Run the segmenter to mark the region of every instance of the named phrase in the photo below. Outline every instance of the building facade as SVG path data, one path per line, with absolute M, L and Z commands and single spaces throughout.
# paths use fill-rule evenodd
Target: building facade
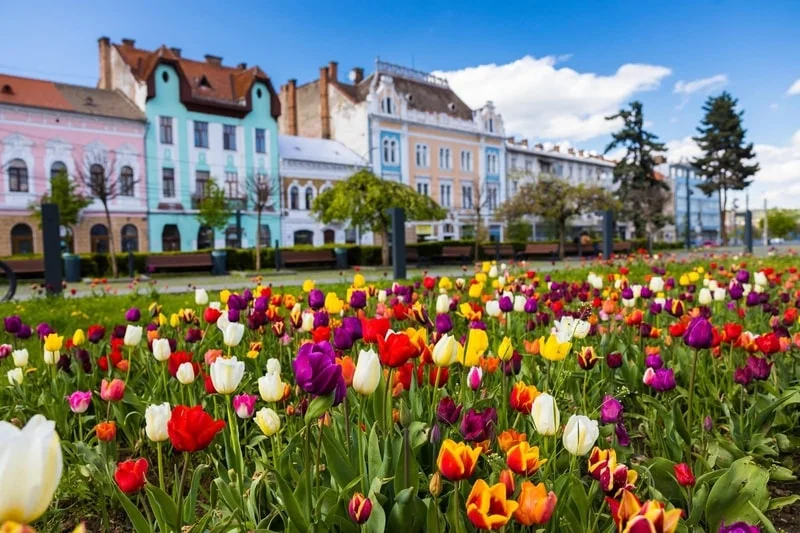
M 99 39 L 100 88 L 121 90 L 146 116 L 147 191 L 149 216 L 150 250 L 155 251 L 184 251 L 226 246 L 235 247 L 252 247 L 258 238 L 264 246 L 280 238 L 280 197 L 278 179 L 278 150 L 277 119 L 280 114 L 280 103 L 268 76 L 258 67 L 248 67 L 242 63 L 235 67 L 223 65 L 221 57 L 206 54 L 204 62 L 182 58 L 180 49 L 163 46 L 153 52 L 137 48 L 133 40 L 123 39 L 121 44 L 114 44 L 104 37 Z M 200 224 L 197 214 L 211 180 L 224 189 L 234 213 L 223 232 L 217 232 Z M 257 222 L 255 205 L 264 205 L 260 228 Z
M 0 216 L 0 255 L 42 253 L 42 235 L 29 206 L 40 202 L 43 194 L 50 192 L 52 178 L 63 172 L 75 183 L 79 192 L 92 197 L 91 183 L 106 183 L 109 193 L 110 229 L 101 202 L 96 199 L 81 212 L 78 223 L 69 231 L 65 230 L 63 244 L 78 253 L 95 252 L 104 253 L 109 251 L 109 236 L 113 238 L 116 249 L 148 250 L 147 197 L 144 153 L 145 115 L 120 92 L 0 74 Z
M 668 165 L 668 175 L 673 195 L 673 206 L 676 240 L 686 240 L 687 220 L 692 243 L 698 245 L 708 242 L 718 243 L 720 233 L 719 193 L 708 196 L 698 187 L 703 183 L 702 179 L 687 161 Z M 687 190 L 688 192 L 688 206 L 687 203 Z
M 372 244 L 372 233 L 359 234 L 357 230 L 338 223 L 326 224 L 316 221 L 310 212 L 314 199 L 340 181 L 360 170 L 369 168 L 369 163 L 364 159 L 338 141 L 326 139 L 283 135 L 279 135 L 281 192 L 283 205 L 282 222 L 282 240 L 287 246 L 336 244 Z
M 492 213 L 506 199 L 504 123 L 491 102 L 477 110 L 470 109 L 449 86 L 446 80 L 426 73 L 377 60 L 375 71 L 365 78 L 363 69 L 357 67 L 351 71 L 348 84 L 339 80 L 337 62 L 320 68 L 320 78 L 299 87 L 293 79 L 281 88 L 281 101 L 286 112 L 281 119 L 281 130 L 291 135 L 336 139 L 367 160 L 376 175 L 403 183 L 432 198 L 449 212 L 445 220 L 432 222 L 409 222 L 406 227 L 408 241 L 449 240 L 473 237 L 478 219 L 492 241 L 504 238 L 502 224 L 492 221 Z

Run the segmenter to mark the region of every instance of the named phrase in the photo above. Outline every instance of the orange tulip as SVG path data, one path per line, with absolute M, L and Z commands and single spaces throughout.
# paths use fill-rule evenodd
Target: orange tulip
M 517 501 L 519 506 L 514 513 L 514 518 L 521 524 L 525 526 L 540 525 L 547 523 L 552 515 L 557 503 L 557 497 L 555 493 L 551 491 L 548 493 L 543 482 L 536 485 L 529 481 L 524 481 L 521 486 L 521 491 Z
M 437 466 L 444 477 L 451 481 L 457 481 L 469 478 L 473 473 L 482 449 L 478 447 L 473 448 L 463 442 L 457 443 L 450 439 L 446 439 L 442 444 L 437 460 Z
M 548 459 L 539 460 L 539 448 L 536 446 L 530 446 L 527 441 L 523 441 L 514 446 L 507 451 L 507 456 L 506 463 L 511 470 L 520 475 L 525 475 L 529 476 L 534 474 Z
M 507 451 L 521 442 L 528 440 L 525 433 L 519 433 L 512 428 L 504 431 L 499 434 L 497 438 L 500 448 L 503 452 Z
M 527 354 L 534 355 L 538 355 L 540 350 L 539 347 L 539 342 L 538 338 L 532 341 L 523 340 L 523 345 Z
M 491 357 L 484 357 L 486 356 L 480 358 L 480 366 L 483 371 L 490 374 L 496 372 L 499 366 L 500 360 L 499 358 Z
M 346 356 L 342 358 L 336 358 L 336 363 L 342 367 L 342 375 L 344 379 L 347 386 L 351 386 L 355 370 L 355 364 L 350 356 Z
M 540 393 L 535 386 L 526 384 L 522 382 L 517 382 L 512 388 L 509 399 L 510 406 L 515 410 L 519 412 L 529 414 L 534 400 Z
M 624 489 L 620 502 L 611 498 L 606 498 L 619 532 L 624 533 L 643 531 L 655 533 L 674 533 L 682 513 L 680 509 L 665 511 L 663 503 L 657 501 L 649 500 L 643 504 L 630 492 Z
M 614 496 L 618 495 L 622 490 L 633 490 L 639 474 L 633 470 L 629 470 L 627 466 L 617 462 L 615 449 L 602 450 L 598 447 L 594 447 L 590 454 L 588 461 L 588 470 L 591 476 L 598 481 L 601 488 L 605 492 Z
M 107 421 L 99 423 L 95 426 L 95 430 L 98 440 L 108 442 L 115 439 L 116 433 L 116 425 L 114 421 Z
M 518 508 L 518 502 L 506 499 L 506 486 L 502 483 L 498 483 L 490 487 L 484 480 L 478 479 L 473 487 L 466 501 L 467 515 L 471 522 L 479 529 L 494 530 L 499 529 L 508 523 L 512 515 Z

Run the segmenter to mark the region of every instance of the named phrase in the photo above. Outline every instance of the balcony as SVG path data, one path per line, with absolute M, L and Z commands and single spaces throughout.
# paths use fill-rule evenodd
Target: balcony
M 225 197 L 228 203 L 228 207 L 232 210 L 247 210 L 248 200 L 246 196 L 239 196 L 237 197 Z M 203 201 L 206 197 L 203 195 L 194 194 L 191 198 L 191 206 L 193 210 L 199 210 Z

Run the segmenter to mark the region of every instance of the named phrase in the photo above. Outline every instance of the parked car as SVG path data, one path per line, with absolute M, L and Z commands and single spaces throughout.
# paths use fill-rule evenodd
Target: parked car
M 769 239 L 769 244 L 782 244 L 786 241 L 784 239 L 779 237 L 777 237 Z

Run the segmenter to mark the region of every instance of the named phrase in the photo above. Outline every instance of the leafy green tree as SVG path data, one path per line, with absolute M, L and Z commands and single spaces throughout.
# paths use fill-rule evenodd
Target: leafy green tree
M 612 135 L 612 140 L 605 149 L 605 153 L 621 147 L 626 148 L 626 153 L 617 163 L 613 171 L 613 182 L 619 185 L 616 194 L 621 204 L 621 213 L 623 218 L 634 223 L 636 237 L 643 238 L 649 230 L 653 231 L 664 224 L 660 216 L 669 187 L 665 180 L 657 179 L 656 166 L 666 146 L 658 141 L 658 137 L 645 129 L 641 102 L 635 101 L 629 104 L 630 108 L 621 110 L 616 114 L 606 118 L 610 120 L 623 119 L 623 128 Z
M 515 196 L 502 204 L 499 209 L 499 216 L 506 220 L 517 220 L 526 215 L 535 215 L 547 222 L 553 223 L 557 229 L 559 244 L 559 256 L 563 259 L 565 250 L 568 219 L 578 215 L 618 207 L 612 195 L 600 186 L 574 185 L 565 180 L 550 176 L 544 176 L 539 178 L 537 183 L 528 183 L 521 186 Z
M 519 220 L 510 221 L 507 226 L 507 230 L 508 240 L 513 241 L 522 242 L 529 241 L 531 238 L 533 230 L 532 224 L 526 221 L 517 219 Z
M 196 216 L 202 227 L 206 226 L 216 231 L 223 231 L 227 226 L 229 219 L 233 215 L 233 211 L 223 189 L 217 185 L 212 178 L 206 185 L 206 195 L 200 200 L 198 212 Z
M 52 203 L 58 206 L 60 223 L 66 230 L 66 239 L 69 250 L 73 250 L 73 243 L 74 227 L 79 221 L 80 212 L 92 203 L 91 199 L 79 192 L 77 183 L 73 182 L 65 172 L 62 171 L 51 179 L 50 191 L 43 194 L 38 202 L 32 202 L 29 206 L 32 215 L 37 221 L 40 228 L 42 224 L 41 204 Z
M 311 210 L 319 220 L 326 224 L 334 222 L 344 223 L 348 222 L 352 227 L 369 230 L 381 237 L 382 253 L 382 265 L 389 265 L 389 244 L 388 235 L 391 219 L 388 209 L 398 207 L 404 208 L 407 220 L 442 220 L 446 215 L 446 211 L 430 198 L 415 191 L 404 184 L 382 179 L 368 170 L 361 170 L 317 196 Z
M 795 211 L 780 209 L 770 209 L 767 213 L 766 218 L 768 231 L 771 237 L 785 238 L 798 229 L 798 213 Z M 759 220 L 759 228 L 762 232 L 764 228 L 764 219 Z
M 718 192 L 722 243 L 727 244 L 725 217 L 727 202 L 727 194 L 729 190 L 742 190 L 749 186 L 752 178 L 759 170 L 759 165 L 745 163 L 755 157 L 752 143 L 745 144 L 746 131 L 742 125 L 743 111 L 736 111 L 737 100 L 724 91 L 721 95 L 709 98 L 703 106 L 705 116 L 697 130 L 700 136 L 693 138 L 705 154 L 693 160 L 691 164 L 704 179 L 704 183 L 700 185 L 701 190 L 708 196 Z

